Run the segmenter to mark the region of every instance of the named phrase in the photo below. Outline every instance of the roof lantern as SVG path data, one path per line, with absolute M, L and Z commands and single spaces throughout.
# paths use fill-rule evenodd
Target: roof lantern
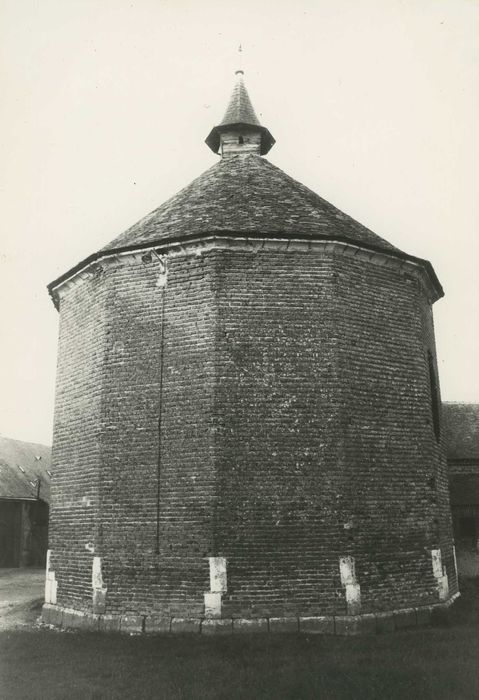
M 261 125 L 256 114 L 244 83 L 244 70 L 236 70 L 236 82 L 227 108 L 221 123 L 213 128 L 205 141 L 212 151 L 224 157 L 241 154 L 253 154 L 266 155 L 276 141 L 268 129 Z

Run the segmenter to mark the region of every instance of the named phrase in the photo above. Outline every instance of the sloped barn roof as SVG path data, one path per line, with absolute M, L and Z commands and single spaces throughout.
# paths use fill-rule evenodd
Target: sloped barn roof
M 50 499 L 51 448 L 44 445 L 20 441 L 0 436 L 0 499 L 19 499 L 36 500 L 38 494 L 41 499 L 49 503 Z M 38 480 L 40 481 L 38 490 Z

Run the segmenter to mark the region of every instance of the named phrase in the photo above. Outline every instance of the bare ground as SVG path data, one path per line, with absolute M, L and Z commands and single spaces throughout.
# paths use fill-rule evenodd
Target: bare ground
M 40 614 L 44 592 L 45 570 L 41 569 L 0 569 L 0 631 L 11 629 L 31 628 Z

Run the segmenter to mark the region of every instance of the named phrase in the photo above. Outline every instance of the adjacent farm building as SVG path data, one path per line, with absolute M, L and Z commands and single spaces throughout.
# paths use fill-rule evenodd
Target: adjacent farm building
M 43 445 L 28 443 L 0 436 L 0 567 L 42 566 L 45 564 L 48 540 L 48 529 L 51 469 L 51 449 Z
M 451 506 L 459 574 L 479 576 L 479 405 L 463 403 L 444 403 L 442 408 L 449 473 Z

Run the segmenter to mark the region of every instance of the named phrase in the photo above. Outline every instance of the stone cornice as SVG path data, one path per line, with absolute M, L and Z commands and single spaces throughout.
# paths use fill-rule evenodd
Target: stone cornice
M 153 244 L 99 252 L 91 256 L 47 286 L 57 310 L 63 293 L 83 280 L 101 272 L 107 267 L 120 262 L 130 264 L 145 264 L 145 256 L 152 252 L 161 257 L 200 255 L 216 249 L 230 249 L 253 252 L 265 251 L 306 253 L 319 251 L 350 257 L 384 267 L 398 270 L 417 279 L 431 304 L 443 296 L 443 291 L 430 262 L 397 252 L 389 252 L 338 238 L 331 239 L 323 237 L 314 238 L 310 236 L 296 237 L 276 235 L 243 234 L 227 232 L 206 234 L 190 239 L 160 241 Z

